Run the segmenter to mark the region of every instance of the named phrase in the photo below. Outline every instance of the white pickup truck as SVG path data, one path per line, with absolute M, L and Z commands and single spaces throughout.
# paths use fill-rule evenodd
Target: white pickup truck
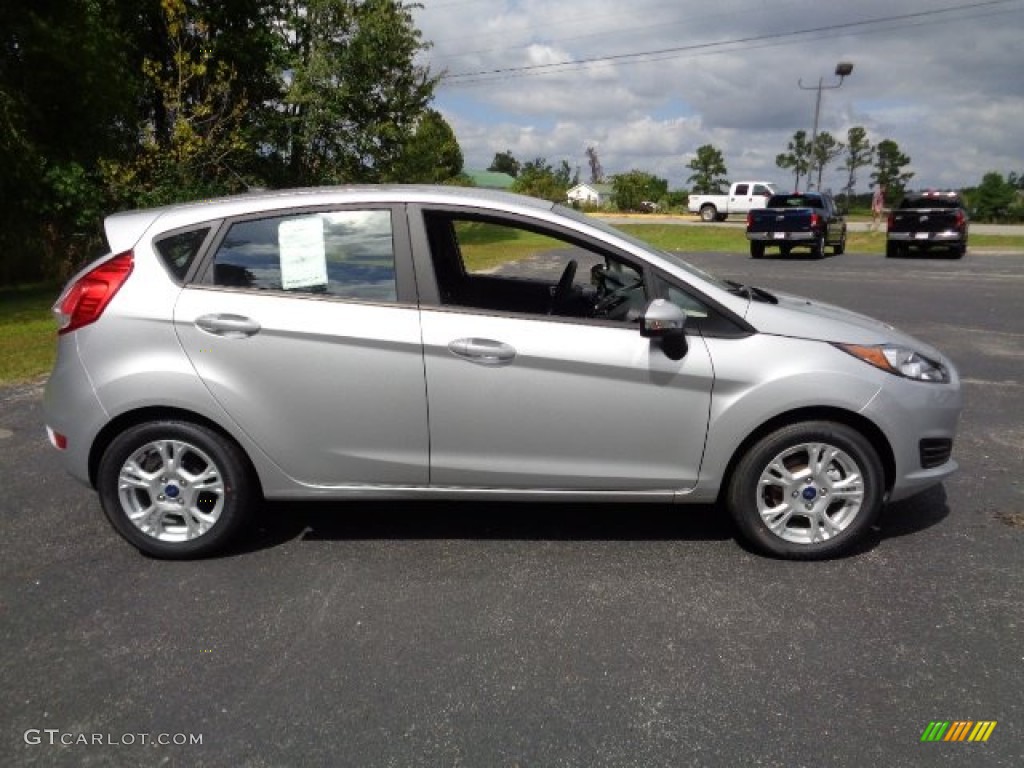
M 731 214 L 744 214 L 753 209 L 764 208 L 769 197 L 776 193 L 773 183 L 762 181 L 742 181 L 731 184 L 729 194 L 690 194 L 688 200 L 688 211 L 699 215 L 704 222 L 723 221 Z

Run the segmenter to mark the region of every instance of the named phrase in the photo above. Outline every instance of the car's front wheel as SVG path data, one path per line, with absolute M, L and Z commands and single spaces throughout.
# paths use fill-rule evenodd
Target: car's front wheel
M 733 473 L 726 491 L 726 502 L 743 538 L 762 553 L 791 559 L 821 559 L 847 553 L 862 541 L 881 508 L 884 492 L 884 475 L 877 452 L 867 439 L 854 429 L 839 423 L 817 421 L 798 423 L 781 428 L 760 439 L 742 456 Z
M 115 438 L 104 452 L 98 468 L 97 488 L 104 511 L 114 528 L 139 550 L 152 556 L 170 559 L 183 559 L 207 556 L 223 548 L 239 529 L 256 495 L 246 459 L 235 444 L 209 428 L 188 422 L 167 420 L 135 425 Z

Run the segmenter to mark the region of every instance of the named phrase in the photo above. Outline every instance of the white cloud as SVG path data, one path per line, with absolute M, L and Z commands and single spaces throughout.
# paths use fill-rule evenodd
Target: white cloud
M 496 152 L 510 149 L 520 160 L 541 156 L 586 168 L 585 147 L 596 144 L 607 173 L 639 168 L 667 177 L 674 186 L 684 186 L 689 172 L 684 166 L 697 147 L 708 142 L 723 151 L 731 176 L 789 180 L 773 162 L 796 130 L 811 130 L 817 91 L 798 88 L 823 83 L 820 128 L 842 139 L 850 126 L 863 124 L 873 141 L 891 137 L 910 158 L 916 185 L 971 186 L 990 170 L 1024 172 L 1024 53 L 1024 0 L 983 5 L 967 0 L 952 14 L 948 0 L 864 0 L 843 4 L 806 0 L 718 0 L 710 6 L 681 0 L 636 0 L 628 5 L 611 0 L 556 4 L 537 0 L 427 0 L 415 17 L 426 38 L 436 43 L 424 60 L 451 75 L 480 72 L 495 74 L 447 80 L 438 90 L 436 103 L 452 124 L 470 166 L 485 167 Z M 840 59 L 854 62 L 854 72 L 838 89 L 831 71 Z M 517 68 L 603 59 L 571 68 L 551 67 L 526 73 Z M 611 58 L 634 52 L 676 50 L 642 60 Z M 866 188 L 868 171 L 861 171 L 860 188 Z

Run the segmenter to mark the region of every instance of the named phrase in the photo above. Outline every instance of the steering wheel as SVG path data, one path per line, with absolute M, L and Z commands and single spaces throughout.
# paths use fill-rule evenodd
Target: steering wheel
M 593 316 L 611 319 L 621 319 L 618 314 L 628 314 L 629 307 L 627 303 L 632 292 L 643 285 L 645 281 L 641 278 L 611 290 L 601 296 L 594 306 L 593 311 Z M 619 309 L 625 304 L 625 313 L 616 313 L 615 310 Z
M 552 289 L 551 296 L 551 301 L 548 314 L 552 314 L 555 308 L 561 304 L 570 295 L 578 265 L 578 261 L 572 258 L 566 265 L 560 277 L 556 286 Z

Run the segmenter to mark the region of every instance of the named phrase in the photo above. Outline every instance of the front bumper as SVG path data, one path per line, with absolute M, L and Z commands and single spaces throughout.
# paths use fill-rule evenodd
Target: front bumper
M 951 380 L 947 385 L 898 379 L 887 383 L 862 412 L 883 430 L 890 444 L 893 454 L 895 473 L 888 501 L 894 501 L 911 496 L 943 481 L 958 469 L 958 465 L 951 455 L 960 415 L 963 407 L 963 395 L 957 372 L 944 360 L 950 371 Z

